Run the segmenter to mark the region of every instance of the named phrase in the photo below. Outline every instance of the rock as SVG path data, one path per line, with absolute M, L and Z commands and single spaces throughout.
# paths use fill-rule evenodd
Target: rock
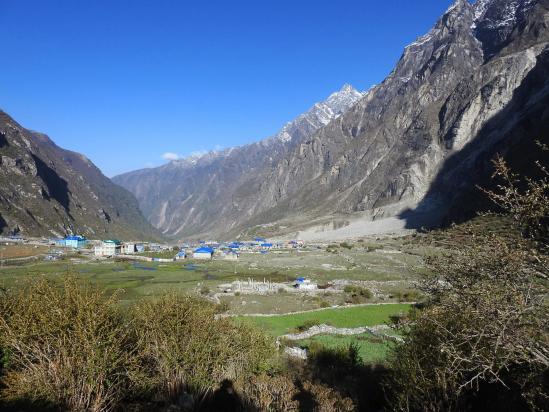
M 284 353 L 289 356 L 292 357 L 305 360 L 307 359 L 307 353 L 305 349 L 302 349 L 298 347 L 285 347 L 284 349 Z

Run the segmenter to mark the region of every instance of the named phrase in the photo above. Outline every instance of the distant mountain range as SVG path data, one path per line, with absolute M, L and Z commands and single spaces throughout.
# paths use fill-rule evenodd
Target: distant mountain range
M 123 239 L 157 239 L 162 236 L 146 221 L 139 209 L 137 201 L 131 193 L 110 181 L 90 160 L 80 154 L 60 148 L 46 135 L 25 129 L 4 112 L 0 111 L 0 233 L 42 236 L 63 236 L 67 234 L 80 234 L 95 238 L 117 237 Z
M 491 159 L 499 152 L 524 174 L 533 170 L 536 155 L 534 140 L 549 140 L 549 0 L 479 0 L 473 4 L 466 0 L 458 0 L 443 14 L 432 29 L 407 47 L 394 69 L 382 83 L 363 93 L 347 85 L 281 128 L 277 134 L 255 143 L 173 161 L 163 166 L 126 173 L 109 180 L 85 156 L 59 148 L 47 136 L 24 128 L 0 111 L 0 232 L 50 236 L 78 233 L 97 238 L 112 237 L 142 239 L 164 236 L 172 239 L 203 238 L 246 238 L 254 235 L 299 237 L 305 239 L 334 239 L 408 228 L 417 228 L 466 218 L 483 206 L 477 185 L 490 185 Z
M 147 219 L 166 235 L 175 238 L 204 237 L 235 237 L 255 234 L 315 237 L 315 233 L 362 234 L 374 226 L 380 229 L 429 225 L 461 216 L 470 208 L 474 184 L 485 180 L 491 169 L 489 161 L 498 151 L 514 158 L 525 156 L 533 140 L 546 138 L 548 130 L 549 54 L 549 0 L 478 0 L 475 4 L 458 0 L 444 14 L 429 32 L 407 47 L 393 71 L 382 83 L 366 93 L 359 93 L 348 85 L 287 125 L 274 137 L 249 145 L 211 153 L 203 157 L 174 161 L 158 168 L 141 170 L 117 176 L 113 180 L 135 194 Z
M 340 116 L 365 95 L 346 83 L 341 90 L 332 94 L 324 101 L 314 104 L 312 108 L 284 126 L 277 134 L 256 143 L 174 161 L 158 168 L 135 171 L 114 177 L 113 181 L 135 193 L 143 212 L 150 222 L 171 238 L 195 236 L 218 235 L 233 228 L 245 218 L 251 218 L 259 207 L 257 196 L 273 171 L 306 139 L 318 130 Z

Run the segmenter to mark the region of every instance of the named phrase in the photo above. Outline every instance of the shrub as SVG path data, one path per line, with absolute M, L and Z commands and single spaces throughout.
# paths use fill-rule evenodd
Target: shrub
M 316 326 L 320 324 L 321 322 L 317 320 L 311 319 L 312 320 L 307 320 L 305 321 L 300 325 L 296 327 L 296 330 L 300 332 L 302 332 L 307 330 L 314 326 Z
M 299 404 L 295 399 L 298 393 L 298 391 L 292 379 L 286 375 L 272 376 L 262 374 L 245 381 L 240 380 L 238 386 L 243 396 L 243 400 L 246 410 L 255 411 L 299 411 Z
M 341 244 L 340 242 L 340 246 L 343 248 L 349 249 L 349 250 L 353 248 L 353 245 L 350 244 L 346 242 L 342 242 Z
M 370 299 L 373 297 L 373 293 L 368 289 L 360 286 L 354 285 L 346 285 L 344 288 L 344 292 L 351 295 L 354 299 L 355 303 L 360 303 L 361 300 Z
M 209 294 L 210 293 L 210 289 L 206 286 L 202 286 L 200 289 L 200 294 L 205 295 Z
M 406 290 L 402 291 L 397 291 L 391 294 L 390 297 L 396 299 L 400 302 L 412 302 L 417 301 L 421 299 L 421 295 L 418 291 L 414 290 Z
M 549 310 L 546 302 L 549 267 L 547 228 L 549 205 L 549 173 L 540 165 L 542 177 L 539 181 L 527 180 L 522 186 L 517 176 L 510 172 L 503 160 L 497 159 L 496 174 L 504 178 L 504 185 L 498 187 L 498 192 L 485 192 L 514 218 L 524 238 L 511 239 L 506 234 L 482 233 L 470 237 L 455 250 L 445 255 L 429 261 L 432 271 L 421 283 L 421 289 L 431 297 L 424 309 L 411 313 L 409 319 L 399 321 L 405 342 L 397 347 L 391 358 L 392 377 L 387 386 L 394 410 L 458 411 L 463 410 L 545 410 L 549 398 L 547 379 L 549 335 L 547 325 Z
M 149 394 L 158 393 L 163 394 L 165 398 L 172 398 L 185 391 L 200 396 L 212 391 L 222 380 L 249 377 L 253 373 L 268 368 L 274 353 L 274 349 L 269 339 L 262 333 L 248 325 L 238 324 L 227 318 L 215 318 L 215 306 L 196 298 L 168 295 L 155 301 L 144 302 L 137 304 L 133 311 L 136 331 L 138 337 L 137 348 L 139 361 L 144 366 L 141 374 L 135 377 L 136 385 L 140 386 L 140 392 Z
M 71 410 L 87 410 L 98 411 L 111 409 L 128 393 L 130 386 L 127 372 L 134 368 L 133 355 L 134 342 L 131 331 L 115 304 L 116 296 L 108 298 L 100 291 L 87 284 L 79 284 L 71 277 L 66 277 L 60 289 L 45 280 L 30 283 L 20 290 L 12 291 L 6 295 L 1 308 L 0 327 L 2 343 L 9 352 L 8 368 L 4 381 L 3 397 L 14 400 L 24 398 L 34 402 L 47 403 Z
M 319 307 L 322 308 L 327 308 L 331 306 L 327 301 L 323 300 L 319 302 Z
M 492 201 L 508 213 L 519 225 L 525 236 L 547 243 L 549 242 L 549 173 L 547 166 L 538 161 L 536 164 L 540 178 L 536 180 L 528 178 L 522 178 L 512 171 L 502 157 L 498 156 L 493 162 L 495 167 L 494 177 L 499 178 L 502 183 L 497 186 L 497 190 L 493 191 L 482 189 Z M 543 152 L 549 152 L 549 147 L 537 142 Z
M 310 382 L 305 382 L 302 387 L 306 393 L 309 393 L 314 400 L 316 405 L 313 409 L 314 412 L 331 412 L 335 411 L 342 412 L 352 412 L 358 409 L 350 398 L 341 396 L 341 395 L 327 385 L 319 384 L 313 384 Z

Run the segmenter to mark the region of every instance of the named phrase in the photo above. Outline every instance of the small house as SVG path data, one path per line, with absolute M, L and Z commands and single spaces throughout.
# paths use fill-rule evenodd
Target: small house
M 121 246 L 121 254 L 128 255 L 135 254 L 136 252 L 136 247 L 134 243 L 123 243 Z
M 237 252 L 230 250 L 232 251 L 226 251 L 228 252 L 224 253 L 224 258 L 227 260 L 238 260 L 239 255 Z
M 94 248 L 94 254 L 97 256 L 114 256 L 121 253 L 121 241 L 114 239 L 110 239 L 112 240 L 107 240 L 103 241 L 100 245 Z
M 87 240 L 85 237 L 77 235 L 70 235 L 72 236 L 68 236 L 63 239 L 58 240 L 57 244 L 60 246 L 63 246 L 77 249 L 81 248 L 85 246 L 87 242 Z
M 295 282 L 293 286 L 297 289 L 302 290 L 315 290 L 318 288 L 317 284 L 311 282 L 311 280 L 303 277 L 298 277 Z
M 214 251 L 211 247 L 205 246 L 198 248 L 194 250 L 193 254 L 193 258 L 198 259 L 212 259 L 212 258 Z

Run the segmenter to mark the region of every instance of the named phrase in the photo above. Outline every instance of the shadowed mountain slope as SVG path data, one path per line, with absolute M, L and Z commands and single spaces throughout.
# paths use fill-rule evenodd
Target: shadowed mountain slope
M 136 200 L 130 192 L 114 184 L 88 159 L 80 154 L 62 149 L 53 143 L 48 136 L 25 129 L 5 113 L 0 111 L 0 232 L 5 233 L 21 233 L 25 235 L 60 236 L 70 233 L 82 234 L 93 238 L 116 237 L 124 239 L 145 239 L 158 238 L 159 234 L 145 219 L 140 211 Z

